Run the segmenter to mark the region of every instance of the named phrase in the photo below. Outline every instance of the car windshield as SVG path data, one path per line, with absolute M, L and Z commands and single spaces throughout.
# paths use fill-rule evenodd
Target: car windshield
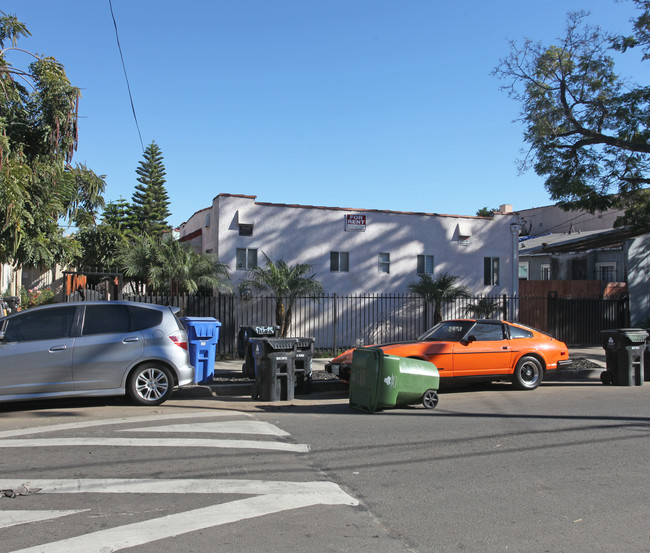
M 418 338 L 418 341 L 460 341 L 472 327 L 476 323 L 473 321 L 448 321 L 439 323 L 430 329 Z

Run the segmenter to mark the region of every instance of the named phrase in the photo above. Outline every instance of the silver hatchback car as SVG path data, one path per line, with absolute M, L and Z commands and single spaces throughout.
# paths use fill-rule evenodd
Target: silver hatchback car
M 0 402 L 67 397 L 79 397 L 127 395 L 135 402 L 142 405 L 157 405 L 169 398 L 174 387 L 193 383 L 194 373 L 187 349 L 187 335 L 176 315 L 178 308 L 131 302 L 116 301 L 112 302 L 86 302 L 57 304 L 33 308 L 0 318 Z

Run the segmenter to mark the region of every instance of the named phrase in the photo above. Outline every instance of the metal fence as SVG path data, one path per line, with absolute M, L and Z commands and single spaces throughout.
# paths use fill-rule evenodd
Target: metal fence
M 298 337 L 310 336 L 315 338 L 315 349 L 328 350 L 331 354 L 356 345 L 392 342 L 415 339 L 434 324 L 434 306 L 425 302 L 420 296 L 409 294 L 382 294 L 348 295 L 328 294 L 322 296 L 298 298 L 293 308 L 290 335 Z M 455 301 L 442 306 L 441 312 L 443 319 L 474 317 L 478 306 L 493 310 L 480 316 L 522 323 L 546 332 L 571 345 L 597 345 L 601 343 L 600 330 L 630 326 L 627 299 L 563 299 L 551 294 L 545 298 L 510 296 L 479 296 Z M 123 299 L 179 307 L 181 316 L 213 316 L 221 322 L 218 354 L 225 356 L 235 356 L 237 351 L 237 337 L 240 326 L 271 326 L 275 324 L 275 298 L 266 296 L 243 298 L 228 293 L 212 297 L 190 296 L 128 296 Z

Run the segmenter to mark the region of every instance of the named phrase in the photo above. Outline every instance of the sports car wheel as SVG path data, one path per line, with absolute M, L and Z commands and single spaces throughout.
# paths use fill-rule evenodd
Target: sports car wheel
M 529 356 L 523 356 L 518 362 L 515 368 L 513 379 L 513 384 L 518 388 L 524 390 L 532 390 L 538 387 L 542 381 L 543 377 L 543 371 L 541 363 L 535 357 Z
M 439 399 L 437 392 L 434 390 L 429 389 L 423 394 L 422 402 L 425 408 L 429 409 L 433 409 L 438 405 Z
M 136 403 L 143 405 L 153 406 L 161 404 L 168 399 L 172 392 L 173 388 L 173 378 L 169 369 L 161 365 L 154 363 L 139 366 L 130 376 L 127 385 L 127 392 L 130 398 Z

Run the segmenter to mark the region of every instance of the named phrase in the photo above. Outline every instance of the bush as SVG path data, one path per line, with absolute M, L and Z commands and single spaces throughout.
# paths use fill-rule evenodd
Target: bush
M 21 307 L 24 309 L 50 303 L 54 303 L 55 300 L 56 292 L 50 288 L 36 289 L 27 289 L 23 286 L 20 291 Z

